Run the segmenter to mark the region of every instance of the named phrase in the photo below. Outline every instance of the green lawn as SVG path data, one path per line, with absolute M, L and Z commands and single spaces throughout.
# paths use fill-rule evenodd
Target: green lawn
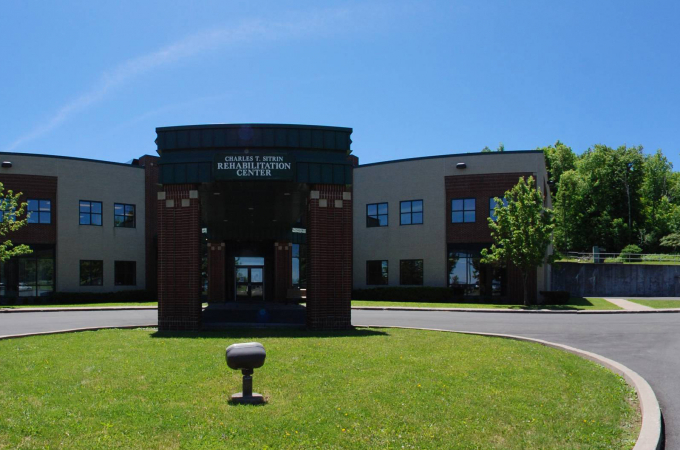
M 621 308 L 601 298 L 572 298 L 568 304 L 564 305 L 545 305 L 524 307 L 520 304 L 471 303 L 448 303 L 404 302 L 375 301 L 359 300 L 352 300 L 352 306 L 396 307 L 444 308 L 488 308 L 511 309 L 540 309 L 563 310 L 617 310 Z
M 5 308 L 11 309 L 26 308 L 54 308 L 87 307 L 103 307 L 136 306 L 157 307 L 157 302 L 126 302 L 122 303 L 94 303 L 72 304 L 54 304 L 32 305 L 0 305 L 0 309 Z
M 680 300 L 656 300 L 652 299 L 648 300 L 632 299 L 626 299 L 632 302 L 642 305 L 651 307 L 656 309 L 675 308 L 680 308 Z
M 0 448 L 99 449 L 307 449 L 442 448 L 517 449 L 631 449 L 640 427 L 634 392 L 618 376 L 593 363 L 567 353 L 535 344 L 498 338 L 413 330 L 375 329 L 319 333 L 290 330 L 235 330 L 230 332 L 161 334 L 148 330 L 107 330 L 0 341 Z M 240 373 L 228 369 L 224 360 L 224 348 L 233 342 L 261 341 L 267 350 L 266 365 L 254 373 L 254 390 L 269 399 L 265 406 L 240 406 L 228 404 L 229 395 L 240 390 Z

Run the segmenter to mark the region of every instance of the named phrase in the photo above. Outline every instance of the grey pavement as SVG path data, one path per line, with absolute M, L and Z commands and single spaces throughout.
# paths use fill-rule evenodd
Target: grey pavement
M 678 380 L 680 372 L 680 314 L 595 314 L 591 315 L 569 314 L 520 314 L 431 311 L 386 311 L 352 310 L 352 321 L 354 325 L 375 325 L 432 328 L 463 331 L 515 334 L 560 343 L 596 353 L 624 364 L 645 378 L 657 394 L 664 416 L 666 428 L 666 449 L 680 449 L 680 384 Z M 20 334 L 88 327 L 150 325 L 157 323 L 157 310 L 115 310 L 111 311 L 39 312 L 16 314 L 0 314 L 0 335 Z

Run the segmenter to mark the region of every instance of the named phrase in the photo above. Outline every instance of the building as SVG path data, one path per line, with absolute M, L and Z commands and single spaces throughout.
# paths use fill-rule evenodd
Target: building
M 101 293 L 127 289 L 156 291 L 159 299 L 159 326 L 163 329 L 195 329 L 200 327 L 202 294 L 212 305 L 233 304 L 269 305 L 306 298 L 305 321 L 310 328 L 345 328 L 350 326 L 351 288 L 390 286 L 448 286 L 462 296 L 522 296 L 515 268 L 499 269 L 478 265 L 479 250 L 491 242 L 486 218 L 492 213 L 492 200 L 514 185 L 521 176 L 533 175 L 539 188 L 547 192 L 547 175 L 541 151 L 458 154 L 361 165 L 351 150 L 351 128 L 293 125 L 248 124 L 187 126 L 157 128 L 157 156 L 146 155 L 127 164 L 63 157 L 1 152 L 0 182 L 8 189 L 22 192 L 31 212 L 30 224 L 12 236 L 13 242 L 30 244 L 35 253 L 2 264 L 0 301 L 20 297 L 47 297 L 52 291 Z M 549 285 L 548 264 L 532 278 L 532 296 Z

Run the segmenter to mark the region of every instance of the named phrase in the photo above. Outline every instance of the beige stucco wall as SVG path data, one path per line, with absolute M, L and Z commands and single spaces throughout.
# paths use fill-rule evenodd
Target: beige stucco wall
M 66 158 L 9 154 L 3 154 L 3 160 L 12 161 L 12 168 L 1 170 L 8 174 L 57 176 L 57 199 L 56 290 L 63 292 L 107 292 L 126 289 L 145 289 L 145 189 L 144 170 L 136 166 L 120 165 Z M 80 260 L 103 260 L 104 277 L 102 286 L 80 286 L 79 277 Z M 102 201 L 102 226 L 79 225 L 79 200 Z M 113 203 L 136 204 L 136 228 L 117 228 L 113 226 Z M 114 261 L 136 261 L 136 286 L 114 286 Z
M 360 166 L 354 170 L 353 181 L 354 194 L 353 211 L 353 285 L 355 289 L 374 287 L 366 285 L 366 260 L 388 260 L 389 286 L 399 286 L 399 261 L 405 259 L 423 259 L 425 286 L 445 287 L 447 283 L 446 215 L 447 203 L 445 184 L 445 176 L 473 175 L 491 173 L 532 172 L 542 192 L 547 182 L 544 155 L 540 152 L 493 152 L 487 153 L 460 154 L 438 157 L 398 161 L 372 165 Z M 399 207 L 401 201 L 423 199 L 424 220 L 422 225 L 400 225 Z M 388 202 L 388 227 L 366 228 L 366 204 Z M 539 290 L 547 289 L 549 278 L 549 265 L 537 270 Z M 465 162 L 466 169 L 456 169 L 456 163 Z M 547 205 L 551 206 L 549 195 Z

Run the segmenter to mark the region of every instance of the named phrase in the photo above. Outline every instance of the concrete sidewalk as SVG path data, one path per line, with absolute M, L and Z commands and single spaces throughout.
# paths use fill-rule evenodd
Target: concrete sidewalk
M 614 298 L 605 298 L 603 299 L 625 310 L 630 311 L 645 311 L 654 310 L 654 308 L 636 303 L 624 299 Z

